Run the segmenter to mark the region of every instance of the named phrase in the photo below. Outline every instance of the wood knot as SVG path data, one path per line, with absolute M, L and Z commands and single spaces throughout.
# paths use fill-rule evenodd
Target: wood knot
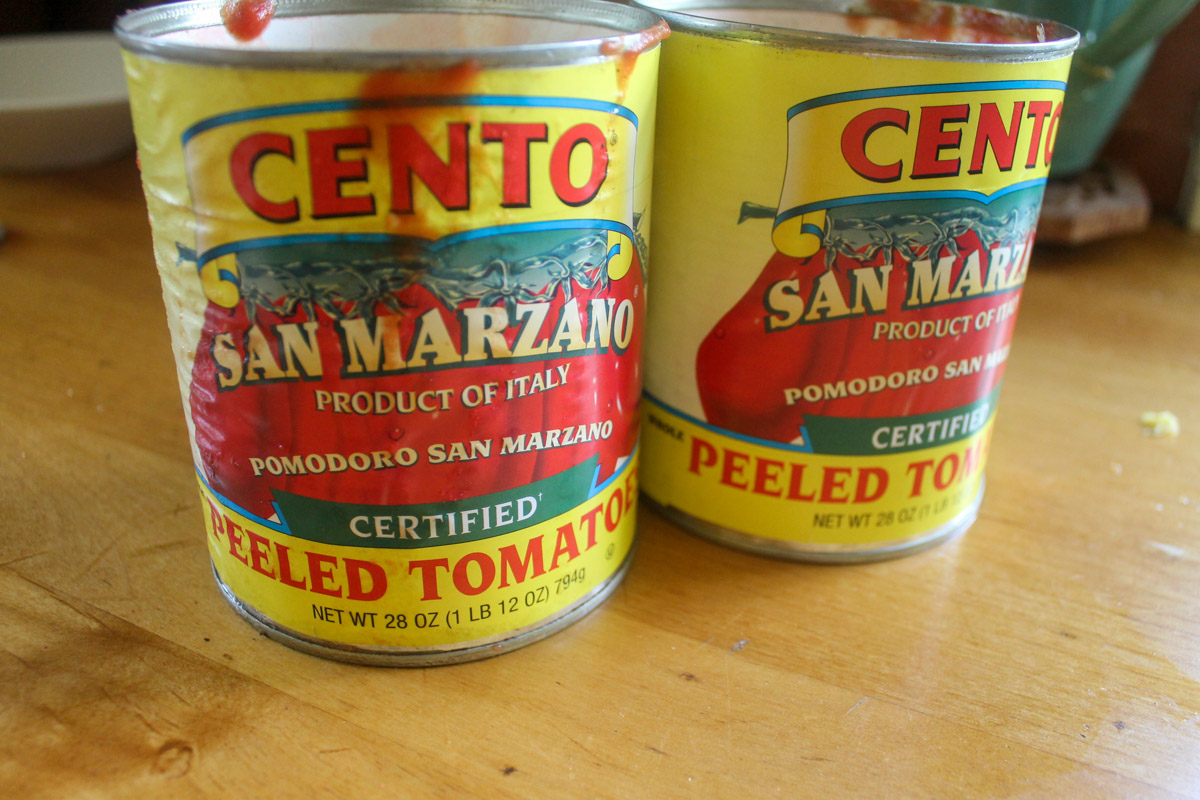
M 158 748 L 152 769 L 156 773 L 171 778 L 180 778 L 188 773 L 195 755 L 195 749 L 189 744 L 181 740 L 173 739 L 168 741 Z

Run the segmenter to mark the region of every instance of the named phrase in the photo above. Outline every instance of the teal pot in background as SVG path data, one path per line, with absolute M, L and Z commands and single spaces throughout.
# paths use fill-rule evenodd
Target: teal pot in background
M 1074 57 L 1050 175 L 1056 178 L 1070 177 L 1089 168 L 1108 139 L 1151 59 L 1160 38 L 1184 17 L 1198 0 L 977 0 L 971 3 L 1059 21 L 1081 31 L 1081 44 Z

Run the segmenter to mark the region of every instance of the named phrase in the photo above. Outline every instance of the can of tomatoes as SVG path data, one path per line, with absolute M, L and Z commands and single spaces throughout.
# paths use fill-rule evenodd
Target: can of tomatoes
M 673 28 L 662 57 L 656 188 L 655 284 L 649 312 L 642 486 L 648 498 L 685 526 L 717 541 L 760 553 L 810 561 L 863 561 L 908 553 L 964 531 L 974 520 L 981 498 L 985 457 L 1054 142 L 1075 33 L 1061 25 L 998 12 L 933 2 L 886 0 L 667 0 L 656 6 Z
M 540 639 L 594 609 L 620 581 L 634 546 L 645 257 L 659 41 L 668 30 L 658 16 L 643 9 L 589 0 L 463 0 L 238 2 L 184 2 L 130 13 L 119 20 L 142 173 L 214 573 L 225 598 L 266 635 L 312 654 L 361 663 L 426 666 L 486 657 Z

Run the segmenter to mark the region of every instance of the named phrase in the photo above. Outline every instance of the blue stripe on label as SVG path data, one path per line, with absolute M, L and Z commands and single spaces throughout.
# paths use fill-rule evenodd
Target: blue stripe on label
M 637 115 L 627 107 L 609 102 L 579 98 L 543 96 L 495 95 L 432 95 L 373 98 L 354 98 L 274 105 L 240 110 L 209 117 L 194 124 L 184 131 L 181 138 L 184 146 L 198 134 L 226 125 L 252 120 L 313 113 L 412 107 L 464 106 L 483 107 L 563 108 L 596 111 L 622 117 L 630 121 L 636 129 L 638 125 Z
M 289 535 L 292 533 L 285 521 L 279 522 L 268 520 L 253 513 L 235 503 L 214 489 L 198 466 L 194 466 L 197 475 L 207 490 L 227 508 L 250 520 L 271 530 Z M 277 505 L 273 504 L 280 521 L 282 518 Z
M 196 263 L 198 269 L 208 262 L 226 255 L 246 250 L 294 244 L 302 244 L 325 243 L 337 241 L 364 243 L 386 243 L 397 239 L 394 235 L 379 233 L 375 234 L 369 233 L 354 234 L 340 233 L 328 234 L 302 234 L 287 236 L 264 237 L 226 243 L 209 249 L 197 255 Z
M 1013 184 L 1002 188 L 991 194 L 967 190 L 920 191 L 864 195 L 820 201 L 799 206 L 781 212 L 777 215 L 773 228 L 791 218 L 815 211 L 862 204 L 894 201 L 950 199 L 971 200 L 985 204 L 989 204 L 999 198 L 1018 191 L 1037 186 L 1044 186 L 1047 182 L 1047 178 L 1037 178 Z
M 439 239 L 431 245 L 432 249 L 437 250 L 466 241 L 511 233 L 582 229 L 580 230 L 596 229 L 616 231 L 633 238 L 633 230 L 625 224 L 613 221 L 600 219 L 569 219 L 565 220 L 542 221 L 502 226 L 494 226 L 470 230 L 448 235 Z
M 764 439 L 743 434 L 714 425 L 684 412 L 666 403 L 647 391 L 643 391 L 644 398 L 668 412 L 710 432 L 729 438 L 764 447 L 793 452 L 813 453 L 812 445 L 808 442 L 807 431 L 801 428 L 796 432 L 803 437 L 806 444 L 799 445 Z
M 197 255 L 196 263 L 198 269 L 210 261 L 232 253 L 248 250 L 289 245 L 319 244 L 337 242 L 360 243 L 387 243 L 401 238 L 391 234 L 381 233 L 313 233 L 258 238 L 226 243 L 209 249 Z M 630 227 L 622 223 L 600 219 L 574 219 L 535 222 L 475 229 L 449 235 L 430 243 L 430 249 L 435 251 L 467 241 L 505 234 L 546 231 L 575 230 L 606 230 L 619 232 L 633 239 L 634 233 Z
M 1047 89 L 1065 91 L 1066 83 L 1062 81 L 1046 80 L 1017 80 L 1015 81 L 991 81 L 939 84 L 914 85 L 862 90 L 838 93 L 823 96 L 799 103 L 789 108 L 787 115 L 788 121 L 800 113 L 818 107 L 859 100 L 874 98 L 929 94 L 942 94 L 959 92 L 997 91 L 1027 89 Z
M 605 490 L 617 480 L 617 478 L 626 473 L 633 460 L 637 455 L 640 445 L 640 441 L 635 444 L 633 449 L 620 465 L 608 478 L 601 483 L 597 482 L 601 468 L 598 464 L 592 480 L 592 486 L 588 496 L 588 500 Z

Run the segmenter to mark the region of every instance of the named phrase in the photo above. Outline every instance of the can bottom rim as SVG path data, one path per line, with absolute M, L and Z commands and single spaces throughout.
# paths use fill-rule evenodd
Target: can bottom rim
M 980 488 L 966 508 L 949 521 L 933 529 L 902 539 L 877 543 L 831 544 L 791 541 L 764 537 L 723 527 L 694 516 L 675 507 L 661 503 L 643 491 L 642 496 L 654 510 L 679 525 L 690 533 L 722 545 L 757 555 L 794 561 L 830 564 L 848 564 L 881 561 L 914 554 L 933 547 L 962 535 L 976 520 L 984 492 L 983 479 Z
M 347 644 L 305 635 L 293 629 L 278 624 L 252 606 L 239 599 L 222 579 L 213 564 L 213 576 L 223 597 L 236 613 L 267 638 L 309 655 L 360 665 L 396 667 L 423 667 L 455 664 L 484 659 L 515 650 L 543 639 L 569 626 L 600 606 L 612 593 L 628 572 L 636 546 L 636 541 L 619 568 L 603 583 L 572 605 L 529 629 L 515 634 L 499 634 L 459 646 L 429 647 L 396 647 Z

